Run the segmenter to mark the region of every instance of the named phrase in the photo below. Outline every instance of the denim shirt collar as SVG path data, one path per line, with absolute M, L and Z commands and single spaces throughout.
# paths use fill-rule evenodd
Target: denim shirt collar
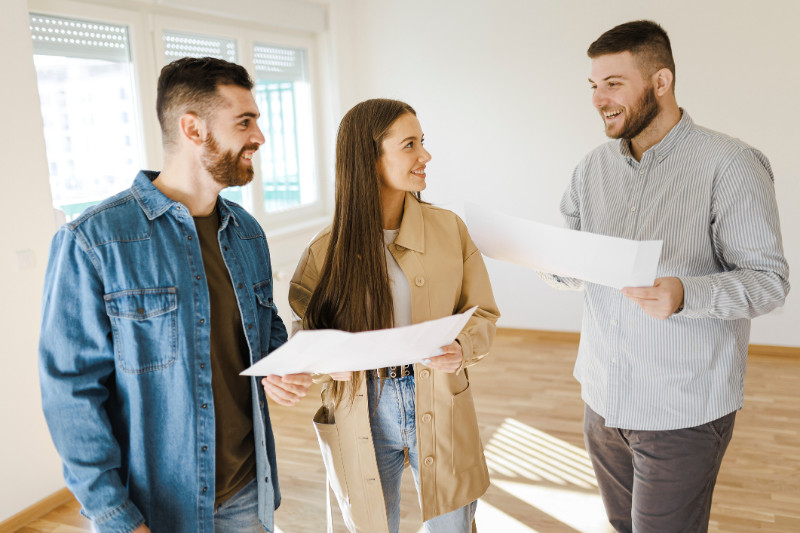
M 694 128 L 694 124 L 688 113 L 682 107 L 681 110 L 682 115 L 679 121 L 665 136 L 661 141 L 647 150 L 644 154 L 652 153 L 654 158 L 659 162 L 666 158 L 669 154 L 690 131 Z M 619 139 L 618 144 L 620 155 L 629 161 L 634 159 L 630 149 L 630 141 L 627 139 Z M 645 158 L 643 153 L 642 159 Z
M 152 182 L 161 174 L 157 171 L 141 170 L 137 175 L 131 188 L 134 197 L 149 220 L 154 220 L 162 215 L 175 205 L 182 205 L 176 201 L 171 199 L 162 193 Z M 235 226 L 239 226 L 238 220 L 225 199 L 218 195 L 217 202 L 217 207 L 220 217 L 220 230 L 224 229 L 231 221 Z
M 399 233 L 395 241 L 396 245 L 424 254 L 424 223 L 422 210 L 417 200 L 412 193 L 406 192 L 404 204 L 404 211 Z

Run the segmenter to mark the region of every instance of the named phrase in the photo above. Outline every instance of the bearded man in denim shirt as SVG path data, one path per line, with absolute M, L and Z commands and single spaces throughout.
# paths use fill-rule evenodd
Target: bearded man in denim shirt
M 239 532 L 274 531 L 273 514 L 280 502 L 273 437 L 264 390 L 255 378 L 239 377 L 239 372 L 287 341 L 287 332 L 272 301 L 272 276 L 268 247 L 262 228 L 243 208 L 218 196 L 225 187 L 245 185 L 253 179 L 252 155 L 265 140 L 256 122 L 259 112 L 251 92 L 254 83 L 242 67 L 220 60 L 183 58 L 164 67 L 159 78 L 157 108 L 166 153 L 162 172 L 140 171 L 130 189 L 100 203 L 60 229 L 53 240 L 45 282 L 40 347 L 40 372 L 44 412 L 55 444 L 63 460 L 65 480 L 98 532 Z M 285 376 L 280 403 L 291 403 L 304 395 L 311 382 L 308 375 Z

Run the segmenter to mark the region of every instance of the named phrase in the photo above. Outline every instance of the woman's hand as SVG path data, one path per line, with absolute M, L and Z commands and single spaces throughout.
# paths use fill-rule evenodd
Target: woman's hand
M 456 340 L 449 345 L 441 347 L 443 354 L 423 359 L 423 364 L 431 368 L 448 373 L 453 373 L 457 371 L 463 362 L 463 354 L 461 346 Z
M 332 379 L 336 381 L 349 381 L 352 379 L 353 371 L 347 371 L 345 372 L 341 372 L 329 373 Z
M 266 394 L 273 400 L 281 405 L 288 406 L 293 406 L 302 398 L 306 395 L 308 390 L 312 383 L 310 374 L 305 373 L 303 374 L 292 374 L 283 376 L 273 375 L 269 375 L 263 378 L 261 382 Z

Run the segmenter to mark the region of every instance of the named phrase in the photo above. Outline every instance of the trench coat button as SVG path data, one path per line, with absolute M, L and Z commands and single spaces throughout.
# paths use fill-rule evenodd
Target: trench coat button
M 434 458 L 431 456 L 424 458 L 424 464 L 427 466 L 432 466 L 434 462 Z
M 367 481 L 368 484 L 372 485 L 376 484 L 377 481 L 376 478 L 368 478 Z
M 429 423 L 432 419 L 432 418 L 431 414 L 427 413 L 425 413 L 422 417 L 422 421 L 425 423 Z
M 424 277 L 420 276 L 417 276 L 415 279 L 415 284 L 417 287 L 421 287 L 425 284 L 425 280 Z
M 424 378 L 428 378 L 430 376 L 430 372 L 428 369 L 424 369 L 420 374 L 420 377 Z

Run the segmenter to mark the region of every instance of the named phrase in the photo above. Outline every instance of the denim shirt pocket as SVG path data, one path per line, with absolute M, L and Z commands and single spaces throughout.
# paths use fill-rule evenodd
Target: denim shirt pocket
M 254 291 L 258 305 L 257 306 L 258 331 L 260 342 L 260 357 L 265 357 L 269 352 L 271 333 L 272 320 L 274 309 L 273 296 L 273 292 L 271 280 L 270 279 L 254 284 Z
M 177 355 L 177 322 L 178 316 L 177 289 L 173 287 L 125 290 L 104 295 L 106 311 L 111 321 L 115 354 L 119 366 L 125 373 L 145 373 L 171 366 L 175 362 Z

